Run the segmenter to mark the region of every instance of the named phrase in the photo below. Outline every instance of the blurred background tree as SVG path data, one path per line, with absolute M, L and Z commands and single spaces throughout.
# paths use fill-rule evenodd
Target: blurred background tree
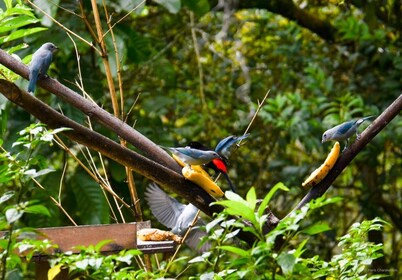
M 251 135 L 230 160 L 229 175 L 242 196 L 253 185 L 261 197 L 275 184 L 282 181 L 292 191 L 275 197 L 271 209 L 279 217 L 286 215 L 305 193 L 300 183 L 321 163 L 332 145 L 320 143 L 322 132 L 339 123 L 354 118 L 378 114 L 400 95 L 402 62 L 401 48 L 402 6 L 401 1 L 250 1 L 162 0 L 146 3 L 142 1 L 105 1 L 108 16 L 99 8 L 104 24 L 103 29 L 108 30 L 106 16 L 113 27 L 113 37 L 110 31 L 104 37 L 115 80 L 117 86 L 117 64 L 121 65 L 123 108 L 124 120 L 158 144 L 166 146 L 183 146 L 194 139 L 214 148 L 220 139 L 232 134 L 242 134 L 250 122 L 259 102 L 270 88 L 270 95 L 250 130 Z M 311 252 L 331 256 L 336 236 L 342 235 L 353 222 L 378 216 L 392 223 L 393 228 L 370 235 L 372 242 L 385 243 L 388 250 L 378 266 L 395 268 L 395 280 L 401 267 L 402 195 L 402 119 L 398 117 L 370 143 L 335 182 L 328 195 L 345 197 L 342 201 L 324 209 L 316 219 L 325 219 L 334 229 L 309 243 Z M 94 29 L 91 1 L 58 1 L 35 1 L 43 11 L 28 1 L 39 22 L 32 21 L 26 28 L 37 29 L 37 33 L 10 40 L 10 35 L 23 27 L 2 30 L 0 44 L 25 59 L 46 41 L 52 41 L 60 48 L 48 74 L 78 92 L 77 81 L 94 100 L 109 112 L 113 111 L 101 57 L 86 43 L 74 36 L 68 37 L 66 31 L 42 12 L 45 12 L 67 28 L 92 43 Z M 61 198 L 65 208 L 79 224 L 107 223 L 114 219 L 102 189 L 69 155 L 55 146 L 41 148 L 36 153 L 46 155 L 40 165 L 51 165 L 56 171 L 42 177 L 41 182 L 46 188 L 47 194 L 31 185 L 23 195 L 47 201 L 53 217 L 26 221 L 29 226 L 65 225 L 70 223 L 47 198 L 48 194 L 57 196 L 62 182 Z M 124 167 L 95 155 L 91 165 L 87 153 L 66 140 L 77 157 L 106 179 L 120 196 L 128 201 L 129 195 Z M 34 121 L 29 115 L 1 99 L 1 131 L 5 149 L 18 151 L 18 147 L 12 147 L 18 132 Z M 35 95 L 74 120 L 85 123 L 86 119 L 73 108 L 39 88 Z M 149 181 L 138 175 L 135 179 L 140 198 Z M 94 129 L 117 141 L 116 136 L 94 125 Z M 152 218 L 147 206 L 143 204 L 144 218 Z M 122 209 L 127 221 L 133 220 L 131 213 Z M 222 178 L 219 183 L 223 189 L 229 188 Z M 3 13 L 4 21 L 16 15 Z M 25 88 L 28 83 L 22 79 L 17 82 Z M 117 45 L 118 55 L 116 60 L 113 44 Z

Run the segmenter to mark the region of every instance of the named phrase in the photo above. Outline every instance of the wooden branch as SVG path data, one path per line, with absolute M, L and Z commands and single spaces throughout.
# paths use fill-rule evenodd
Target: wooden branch
M 299 209 L 312 200 L 317 198 L 323 195 L 329 188 L 334 181 L 363 148 L 383 129 L 385 128 L 387 124 L 401 112 L 402 108 L 402 93 L 380 116 L 373 121 L 371 125 L 366 128 L 361 135 L 359 140 L 357 140 L 345 151 L 341 155 L 337 161 L 334 166 L 328 174 L 322 181 L 312 188 L 302 200 L 298 204 L 293 211 Z
M 11 101 L 33 115 L 51 128 L 69 127 L 74 130 L 62 132 L 67 137 L 94 150 L 99 152 L 111 159 L 154 181 L 162 187 L 176 193 L 194 205 L 206 214 L 212 217 L 214 213 L 222 212 L 223 208 L 217 205 L 210 205 L 215 200 L 201 188 L 187 180 L 181 174 L 181 167 L 162 149 L 140 133 L 99 107 L 53 79 L 39 79 L 37 84 L 60 97 L 89 116 L 114 132 L 138 148 L 148 153 L 153 160 L 147 158 L 118 144 L 110 139 L 75 122 L 54 110 L 50 107 L 33 96 L 20 89 L 14 84 L 8 81 L 0 79 L 0 92 Z M 19 61 L 0 50 L 0 63 L 26 79 L 28 78 L 28 68 Z M 248 232 L 239 232 L 239 237 L 250 244 L 255 241 L 255 237 Z M 164 154 L 159 155 L 158 151 Z
M 126 140 L 141 151 L 146 153 L 153 160 L 181 174 L 181 167 L 161 148 L 139 132 L 101 108 L 96 104 L 84 98 L 77 93 L 63 85 L 53 78 L 38 79 L 37 85 L 53 93 L 66 102 L 77 108 L 93 120 L 101 124 L 116 133 L 117 135 Z M 0 63 L 17 74 L 27 79 L 29 72 L 28 67 L 20 61 L 9 55 L 4 51 L 0 49 Z
M 106 137 L 75 122 L 64 116 L 33 96 L 20 89 L 14 84 L 0 78 L 0 92 L 12 102 L 21 107 L 47 125 L 51 128 L 60 128 L 62 127 L 71 128 L 72 130 L 61 132 L 67 137 L 89 148 L 99 152 L 111 159 L 154 181 L 161 186 L 174 192 L 192 203 L 209 216 L 212 216 L 214 212 L 220 212 L 222 208 L 217 206 L 209 206 L 211 202 L 215 201 L 212 197 L 207 194 L 203 189 L 187 180 L 180 174 L 131 150 L 124 147 Z
M 257 8 L 261 9 L 265 9 L 273 13 L 281 15 L 286 18 L 290 20 L 294 21 L 301 26 L 307 29 L 316 34 L 325 40 L 331 42 L 336 41 L 336 29 L 328 20 L 324 20 L 318 17 L 316 14 L 310 13 L 305 10 L 300 8 L 291 0 L 249 0 L 245 1 L 239 1 L 239 4 L 238 8 L 243 9 Z

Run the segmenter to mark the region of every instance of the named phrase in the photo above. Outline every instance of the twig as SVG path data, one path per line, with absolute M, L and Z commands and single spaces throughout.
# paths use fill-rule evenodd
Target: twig
M 112 188 L 109 186 L 97 176 L 95 175 L 94 171 L 92 171 L 70 150 L 56 134 L 55 136 L 55 142 L 60 148 L 64 150 L 73 157 L 75 161 L 77 161 L 80 166 L 98 183 L 101 187 L 107 191 L 124 206 L 129 209 L 132 210 L 130 206 L 114 192 Z M 59 195 L 60 197 L 60 192 Z
M 268 97 L 271 90 L 270 88 L 265 95 L 261 102 L 258 101 L 258 104 L 257 109 L 252 118 L 243 135 L 247 134 L 250 129 L 250 128 L 258 114 L 262 107 L 265 102 L 265 101 Z
M 189 13 L 190 15 L 191 35 L 192 36 L 193 44 L 197 62 L 199 78 L 199 91 L 200 99 L 203 109 L 207 108 L 205 96 L 204 91 L 204 79 L 203 68 L 201 62 L 200 52 L 199 49 L 196 35 L 195 30 L 194 14 L 191 10 Z
M 74 220 L 68 213 L 62 205 L 59 198 L 59 201 L 54 198 L 50 194 L 49 197 L 53 202 L 66 216 L 74 226 L 78 226 L 78 225 Z M 47 192 L 45 188 L 34 178 L 32 178 L 33 182 L 41 189 L 46 192 Z
M 106 77 L 108 84 L 109 91 L 111 98 L 114 115 L 117 117 L 120 115 L 119 108 L 116 96 L 116 92 L 113 78 L 108 57 L 108 53 L 105 41 L 103 35 L 103 30 L 102 26 L 99 12 L 96 0 L 91 0 L 93 14 L 95 22 L 95 25 L 97 33 L 97 38 L 95 38 L 99 44 L 101 49 L 100 55 L 105 69 Z
M 170 267 L 170 266 L 175 258 L 183 243 L 186 239 L 191 230 L 198 220 L 200 212 L 200 210 L 198 210 L 190 226 L 187 230 L 181 241 L 181 242 L 177 247 L 174 254 L 173 255 L 170 259 L 168 264 L 165 270 L 166 273 Z
M 59 26 L 68 33 L 71 34 L 87 44 L 100 54 L 101 54 L 100 50 L 95 47 L 92 43 L 86 40 L 82 37 L 72 31 L 59 22 L 54 18 L 43 10 L 38 6 L 31 1 L 32 0 L 27 0 L 27 2 L 46 16 Z

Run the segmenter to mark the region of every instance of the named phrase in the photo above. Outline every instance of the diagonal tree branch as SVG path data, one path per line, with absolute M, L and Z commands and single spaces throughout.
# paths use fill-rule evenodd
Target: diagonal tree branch
M 72 121 L 54 110 L 34 97 L 21 90 L 12 83 L 5 80 L 0 80 L 0 92 L 13 102 L 53 128 L 62 127 L 70 127 L 74 130 L 63 132 L 66 136 L 103 154 L 121 164 L 129 167 L 140 174 L 158 183 L 163 187 L 171 190 L 195 205 L 205 213 L 211 216 L 214 212 L 219 212 L 223 209 L 215 205 L 210 207 L 210 203 L 214 201 L 206 192 L 197 186 L 187 181 L 179 174 L 180 168 L 172 158 L 155 144 L 140 133 L 99 107 L 53 79 L 48 78 L 37 81 L 39 85 L 60 97 L 82 111 L 93 119 L 112 130 L 121 137 L 125 139 L 141 150 L 146 152 L 155 162 L 128 149 L 107 138 Z M 360 139 L 350 146 L 340 157 L 334 167 L 324 179 L 312 189 L 299 203 L 293 211 L 299 209 L 308 202 L 323 195 L 337 177 L 363 148 L 402 110 L 402 94 L 361 134 Z M 26 66 L 0 49 L 0 63 L 25 78 L 28 76 L 28 70 Z M 267 223 L 266 228 L 274 229 L 278 221 L 273 216 Z M 243 231 L 242 238 L 251 244 L 254 238 Z
M 310 190 L 307 194 L 299 203 L 294 210 L 300 209 L 302 207 L 313 199 L 315 199 L 321 196 L 328 190 L 331 185 L 335 180 L 357 155 L 379 132 L 386 127 L 388 123 L 400 113 L 402 109 L 402 94 L 394 100 L 394 101 L 391 105 L 387 107 L 383 113 L 369 126 L 362 132 L 360 139 L 354 142 L 346 151 L 342 153 L 332 169 L 324 179 Z
M 212 197 L 207 194 L 204 190 L 192 183 L 176 172 L 137 153 L 129 149 L 122 146 L 108 138 L 73 121 L 58 112 L 33 96 L 20 89 L 14 84 L 0 78 L 0 92 L 11 101 L 31 114 L 47 125 L 51 128 L 71 128 L 71 130 L 61 132 L 68 138 L 99 152 L 113 160 L 154 181 L 158 184 L 178 194 L 195 205 L 205 213 L 211 216 L 215 212 L 219 212 L 222 208 L 217 206 L 209 207 L 209 204 L 215 201 Z
M 38 79 L 37 84 L 43 88 L 53 93 L 65 101 L 81 111 L 93 120 L 101 124 L 116 133 L 117 135 L 126 140 L 141 151 L 145 153 L 155 161 L 181 174 L 181 167 L 161 148 L 139 132 L 100 107 L 96 104 L 84 98 L 77 93 L 63 85 L 56 80 L 51 78 L 47 78 L 45 79 Z M 17 74 L 28 80 L 29 71 L 27 66 L 4 51 L 0 49 L 0 63 Z
M 238 8 L 241 9 L 265 9 L 273 13 L 281 15 L 286 18 L 290 20 L 294 21 L 301 26 L 307 29 L 316 34 L 325 40 L 331 42 L 336 40 L 336 28 L 331 24 L 329 20 L 324 20 L 320 18 L 315 14 L 310 13 L 296 5 L 292 0 L 248 0 L 246 1 L 239 1 Z
M 51 128 L 58 128 L 65 127 L 73 129 L 61 132 L 68 138 L 99 152 L 113 160 L 152 180 L 164 188 L 176 193 L 194 205 L 206 214 L 212 217 L 214 213 L 219 213 L 224 209 L 218 205 L 211 205 L 215 200 L 200 187 L 187 180 L 182 176 L 176 172 L 137 153 L 127 148 L 122 146 L 106 137 L 75 122 L 64 116 L 33 96 L 20 89 L 14 84 L 6 80 L 0 79 L 0 91 L 5 97 L 31 114 L 46 124 Z M 240 232 L 239 237 L 251 244 L 255 241 L 255 237 L 248 232 Z

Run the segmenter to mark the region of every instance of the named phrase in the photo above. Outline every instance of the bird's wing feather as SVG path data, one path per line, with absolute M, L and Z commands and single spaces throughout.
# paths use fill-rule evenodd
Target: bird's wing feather
M 223 139 L 216 145 L 215 150 L 215 151 L 220 153 L 225 147 L 232 145 L 232 143 L 236 141 L 237 138 L 235 136 L 231 135 Z
M 178 218 L 184 209 L 186 205 L 180 203 L 175 199 L 169 196 L 163 191 L 154 183 L 150 184 L 145 193 L 145 198 L 148 203 L 153 214 L 158 220 L 161 223 L 167 227 L 172 228 L 176 225 Z
M 194 227 L 187 236 L 185 242 L 190 248 L 195 249 L 196 249 L 201 252 L 204 252 L 210 249 L 211 247 L 211 243 L 207 241 L 202 244 L 201 247 L 199 247 L 201 240 L 203 237 L 207 236 L 207 233 L 199 228 L 200 227 Z
M 346 122 L 342 124 L 341 124 L 337 130 L 337 134 L 344 134 L 353 127 L 353 125 L 357 122 L 355 121 L 348 121 L 350 122 Z

